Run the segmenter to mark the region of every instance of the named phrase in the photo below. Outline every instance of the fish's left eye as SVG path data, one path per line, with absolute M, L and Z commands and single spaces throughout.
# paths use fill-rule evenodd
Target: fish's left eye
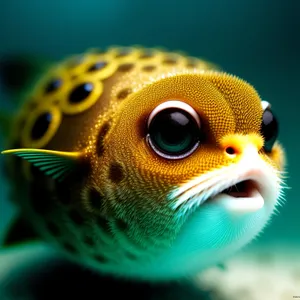
M 200 119 L 196 111 L 192 107 L 185 103 L 180 101 L 168 101 L 163 103 L 155 108 L 150 115 L 148 121 L 148 130 L 147 141 L 149 145 L 155 153 L 164 158 L 171 159 L 180 159 L 186 157 L 196 150 L 200 141 Z
M 264 150 L 269 153 L 271 152 L 275 142 L 278 136 L 279 126 L 278 122 L 276 118 L 270 108 L 271 107 L 267 107 L 263 112 L 261 128 L 261 133 L 264 138 Z

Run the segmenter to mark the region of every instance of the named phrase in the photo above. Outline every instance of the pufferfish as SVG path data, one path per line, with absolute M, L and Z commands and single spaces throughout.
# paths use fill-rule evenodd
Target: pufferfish
M 165 50 L 136 47 L 113 47 L 103 51 L 94 49 L 53 64 L 26 94 L 22 106 L 13 122 L 10 138 L 2 154 L 5 159 L 9 178 L 12 182 L 11 197 L 20 212 L 20 217 L 7 235 L 6 244 L 10 244 L 18 230 L 30 229 L 34 235 L 58 249 L 72 260 L 100 273 L 140 280 L 159 281 L 190 277 L 211 266 L 218 264 L 253 240 L 262 230 L 283 201 L 285 153 L 278 141 L 278 122 L 272 111 L 270 102 L 262 101 L 255 88 L 242 79 L 226 73 L 210 62 Z

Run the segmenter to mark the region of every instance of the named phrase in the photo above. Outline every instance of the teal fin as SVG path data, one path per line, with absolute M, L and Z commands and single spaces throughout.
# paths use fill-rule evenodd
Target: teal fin
M 29 224 L 20 216 L 18 216 L 12 223 L 4 239 L 3 246 L 6 247 L 28 242 L 38 240 L 39 238 L 37 234 Z
M 11 154 L 20 157 L 36 166 L 45 174 L 59 181 L 63 181 L 70 173 L 75 170 L 79 163 L 82 153 L 78 152 L 68 152 L 58 151 L 39 149 L 12 149 L 0 152 L 5 155 Z

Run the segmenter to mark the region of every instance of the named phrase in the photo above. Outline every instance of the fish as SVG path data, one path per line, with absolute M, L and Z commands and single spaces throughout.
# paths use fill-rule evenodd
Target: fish
M 58 250 L 68 259 L 102 274 L 135 280 L 156 281 L 178 280 L 192 277 L 210 267 L 219 265 L 258 237 L 285 201 L 285 151 L 279 140 L 279 122 L 269 102 L 262 99 L 255 88 L 245 80 L 224 71 L 215 63 L 179 52 L 139 46 L 115 46 L 105 49 L 88 49 L 85 53 L 72 55 L 49 65 L 47 69 L 24 95 L 19 108 L 12 120 L 11 129 L 2 153 L 10 186 L 10 199 L 18 209 L 18 216 L 8 231 L 3 247 L 39 240 Z

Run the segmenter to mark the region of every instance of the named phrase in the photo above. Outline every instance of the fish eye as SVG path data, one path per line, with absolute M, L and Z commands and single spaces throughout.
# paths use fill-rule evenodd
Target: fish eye
M 148 128 L 147 141 L 149 145 L 155 153 L 164 158 L 171 159 L 181 159 L 187 157 L 195 151 L 199 145 L 200 141 L 200 132 L 201 124 L 200 119 L 196 111 L 189 105 L 183 102 L 173 100 L 175 101 L 168 101 L 157 106 L 151 113 L 148 120 Z
M 270 107 L 270 105 L 265 105 L 263 114 L 262 119 L 261 130 L 261 134 L 264 138 L 264 150 L 269 153 L 271 152 L 275 142 L 278 136 L 279 129 L 279 125 L 277 119 L 274 115 Z

